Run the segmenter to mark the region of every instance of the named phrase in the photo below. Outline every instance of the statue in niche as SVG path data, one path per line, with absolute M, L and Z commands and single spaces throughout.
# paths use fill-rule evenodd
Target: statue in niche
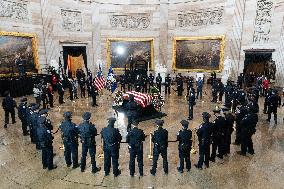
M 274 62 L 271 58 L 268 62 L 267 60 L 266 66 L 265 66 L 267 71 L 267 75 L 268 79 L 270 79 L 275 80 L 276 76 L 275 77 L 276 73 L 276 67 L 275 60 Z
M 227 76 L 229 77 L 231 75 L 232 61 L 228 56 L 227 56 L 224 62 L 224 66 L 223 73 Z

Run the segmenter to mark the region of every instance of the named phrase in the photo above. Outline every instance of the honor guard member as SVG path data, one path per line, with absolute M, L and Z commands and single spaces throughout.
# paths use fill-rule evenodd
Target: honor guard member
M 148 79 L 146 75 L 143 75 L 142 78 L 142 92 L 145 93 L 143 92 L 147 93 L 148 89 L 147 88 L 148 83 Z
M 277 108 L 281 106 L 281 98 L 278 94 L 277 90 L 273 90 L 271 95 L 268 99 L 268 118 L 269 119 L 265 120 L 270 122 L 272 112 L 274 115 L 274 120 L 276 125 L 277 123 Z
M 114 176 L 116 177 L 121 174 L 121 172 L 118 167 L 119 165 L 118 161 L 119 159 L 119 155 L 120 143 L 122 139 L 122 137 L 118 129 L 113 127 L 116 120 L 115 118 L 109 118 L 108 121 L 108 126 L 102 129 L 101 133 L 103 140 L 104 160 L 104 166 L 105 176 L 109 175 L 110 171 L 111 163 L 112 160 L 112 167 Z
M 153 73 L 150 73 L 148 78 L 149 84 L 149 91 L 151 88 L 152 87 L 154 86 L 154 79 L 155 79 L 153 75 L 151 74 Z
M 138 122 L 134 121 L 132 124 L 133 127 L 131 131 L 129 132 L 128 133 L 126 137 L 126 141 L 128 144 L 129 151 L 130 155 L 129 168 L 130 172 L 130 176 L 133 177 L 135 172 L 135 159 L 137 156 L 137 160 L 139 169 L 139 175 L 142 176 L 143 176 L 143 140 L 144 142 L 146 137 L 142 129 L 141 131 L 141 129 L 138 128 Z
M 220 109 L 218 110 L 213 110 L 214 114 L 216 117 L 212 125 L 212 150 L 210 158 L 210 161 L 215 162 L 216 154 L 218 148 L 218 152 L 217 157 L 221 159 L 223 159 L 223 157 L 225 150 L 225 134 L 226 122 L 225 118 L 220 115 L 221 111 Z
M 48 99 L 48 95 L 47 86 L 48 85 L 44 84 L 42 86 L 42 93 L 41 100 L 43 104 L 43 109 L 46 109 L 47 107 Z
M 27 115 L 27 122 L 29 129 L 30 138 L 32 143 L 35 143 L 34 140 L 32 128 L 32 122 L 31 115 L 33 114 L 33 110 L 32 109 L 34 105 L 37 105 L 34 103 L 30 103 L 28 107 L 26 117 Z
M 216 103 L 217 103 L 217 98 L 218 88 L 217 81 L 215 80 L 213 80 L 212 89 L 212 94 L 213 100 L 212 98 L 211 102 Z
M 193 108 L 196 103 L 195 100 L 195 92 L 194 88 L 191 88 L 189 92 L 188 101 L 189 109 L 189 113 L 188 120 L 192 120 L 193 118 Z
M 176 79 L 177 87 L 178 96 L 182 96 L 183 90 L 184 90 L 183 87 L 183 79 L 181 73 L 179 73 Z
M 219 80 L 217 86 L 218 84 L 218 94 L 219 100 L 218 98 L 219 102 L 222 102 L 222 100 L 224 92 L 224 85 L 221 80 Z
M 203 122 L 199 127 L 196 133 L 198 137 L 199 143 L 199 159 L 198 164 L 193 165 L 198 169 L 202 169 L 204 163 L 207 168 L 209 168 L 210 150 L 211 136 L 212 124 L 209 122 L 210 114 L 206 112 L 203 112 L 202 115 L 203 118 Z
M 131 93 L 129 96 L 129 101 L 126 105 L 126 107 L 127 113 L 126 113 L 128 118 L 128 122 L 127 131 L 130 131 L 131 129 L 131 124 L 134 123 L 132 122 L 136 120 L 137 116 L 137 112 L 138 106 L 136 102 L 134 101 L 134 97 Z
M 40 116 L 38 109 L 39 109 L 39 104 L 36 104 L 31 108 L 32 112 L 30 117 L 31 125 L 30 130 L 31 130 L 30 132 L 32 144 L 33 143 L 37 144 L 36 145 L 36 149 L 40 150 L 41 149 L 39 143 L 38 144 L 37 128 L 39 127 L 38 122 L 38 120 Z
M 239 105 L 238 99 L 239 97 L 239 92 L 236 86 L 233 88 L 232 97 L 231 96 L 232 101 L 232 111 L 235 112 L 236 110 L 237 105 Z
M 156 86 L 158 89 L 161 94 L 161 90 L 162 78 L 160 75 L 160 73 L 158 73 L 158 76 L 156 78 Z
M 23 98 L 22 97 L 21 102 L 18 108 L 18 116 L 22 123 L 22 127 L 23 135 L 26 136 L 28 135 L 28 129 L 27 131 L 28 123 L 27 112 L 28 114 L 27 110 L 28 112 L 27 102 L 27 98 Z
M 236 114 L 236 136 L 235 140 L 234 145 L 240 145 L 241 141 L 241 123 L 242 119 L 246 116 L 247 112 L 247 108 L 245 106 L 241 106 L 237 109 Z
M 246 94 L 245 91 L 241 90 L 239 90 L 238 93 L 238 99 L 237 97 L 238 104 L 245 105 L 247 104 Z
M 81 77 L 79 81 L 78 79 L 81 93 L 81 98 L 85 97 L 83 98 L 85 98 L 86 94 L 85 96 L 86 84 L 85 77 Z
M 95 126 L 95 125 L 90 122 L 91 114 L 90 112 L 85 112 L 82 116 L 82 117 L 84 121 L 78 127 L 80 135 L 80 137 L 82 145 L 82 152 L 81 163 L 80 168 L 81 166 L 81 172 L 83 172 L 85 171 L 86 163 L 86 157 L 88 152 L 88 150 L 91 158 L 92 169 L 92 173 L 96 173 L 97 172 L 101 169 L 96 166 L 95 154 L 96 156 L 96 143 L 95 138 L 97 135 L 97 130 Z
M 231 137 L 232 134 L 234 130 L 233 126 L 234 124 L 235 119 L 233 115 L 231 114 L 233 113 L 227 112 L 230 110 L 227 108 L 223 108 L 223 110 L 222 110 L 224 113 L 226 122 L 225 135 L 225 148 L 224 155 L 226 155 L 230 154 Z
M 79 167 L 78 160 L 78 136 L 79 132 L 78 128 L 75 123 L 72 122 L 72 113 L 68 111 L 64 113 L 64 120 L 59 127 L 59 128 L 61 132 L 62 139 L 64 146 L 64 155 L 67 166 L 68 167 L 70 167 L 72 164 L 73 162 L 73 169 Z M 72 157 L 72 162 L 71 159 L 71 155 Z
M 164 123 L 164 121 L 162 120 L 156 120 L 155 123 L 157 124 L 158 128 L 154 133 L 152 136 L 152 142 L 154 143 L 153 152 L 153 163 L 152 168 L 150 171 L 151 174 L 154 175 L 156 174 L 157 163 L 160 153 L 163 159 L 163 163 L 164 173 L 167 174 L 168 174 L 168 164 L 167 157 L 168 139 L 168 131 L 162 127 Z
M 201 100 L 202 99 L 202 95 L 203 83 L 203 79 L 202 81 L 201 77 L 199 77 L 196 86 L 197 84 L 197 98 L 196 96 L 197 100 L 199 96 Z
M 232 99 L 231 96 L 232 98 L 233 88 L 231 84 L 231 80 L 230 82 L 228 79 L 227 84 L 224 90 L 225 92 L 225 107 L 230 108 L 231 108 L 232 102 L 231 103 Z
M 15 108 L 17 105 L 16 106 L 16 101 L 11 97 L 9 92 L 7 90 L 5 93 L 5 97 L 2 102 L 2 107 L 4 111 L 5 117 L 4 129 L 5 128 L 7 128 L 7 124 L 9 124 L 9 114 L 11 114 L 12 120 L 12 124 L 15 124 L 16 123 L 15 118 Z
M 236 152 L 241 155 L 245 156 L 247 152 L 252 155 L 254 154 L 254 151 L 252 137 L 254 133 L 255 135 L 256 130 L 256 126 L 258 121 L 258 115 L 253 112 L 253 108 L 250 106 L 247 107 L 248 112 L 246 116 L 242 119 L 240 124 L 241 128 L 241 151 Z
M 165 94 L 170 94 L 171 92 L 170 87 L 171 89 L 171 78 L 169 73 L 166 78 L 165 76 Z
M 64 102 L 64 90 L 63 85 L 61 80 L 59 80 L 59 82 L 57 84 L 57 88 L 59 96 L 59 104 L 63 104 Z
M 91 85 L 91 91 L 90 91 L 92 99 L 92 105 L 93 107 L 98 106 L 96 98 L 98 94 L 98 91 L 95 85 Z
M 39 128 L 38 126 L 37 131 L 38 141 L 42 150 L 42 161 L 43 169 L 49 168 L 47 169 L 49 170 L 56 169 L 57 167 L 57 166 L 53 164 L 53 137 L 51 131 L 46 128 L 45 126 L 46 118 L 44 117 L 40 117 L 38 120 Z
M 121 74 L 120 81 L 119 80 L 121 87 L 121 91 L 123 91 L 125 93 L 126 88 L 125 90 L 126 80 L 124 73 L 122 76 Z
M 189 122 L 185 120 L 183 120 L 180 122 L 183 127 L 183 129 L 179 131 L 179 132 L 177 135 L 177 141 L 179 141 L 178 150 L 179 150 L 180 166 L 177 168 L 178 172 L 183 173 L 184 165 L 184 160 L 186 163 L 186 168 L 188 172 L 190 171 L 191 167 L 190 153 L 192 145 L 192 131 L 189 129 L 188 128 Z

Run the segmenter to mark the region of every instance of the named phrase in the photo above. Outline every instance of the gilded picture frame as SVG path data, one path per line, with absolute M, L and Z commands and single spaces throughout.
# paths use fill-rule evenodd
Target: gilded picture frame
M 149 49 L 147 49 L 147 51 L 149 50 L 150 55 L 148 58 L 150 61 L 150 65 L 148 69 L 151 70 L 153 70 L 154 66 L 154 38 L 107 38 L 107 67 L 109 68 L 112 63 L 112 68 L 114 69 L 112 70 L 120 71 L 124 71 L 125 67 L 121 65 L 118 67 L 113 65 L 112 62 L 113 53 L 112 44 L 112 43 L 119 42 L 117 43 L 121 42 L 126 44 L 128 43 L 135 42 L 139 43 L 140 42 L 149 42 Z M 131 54 L 126 54 L 130 51 L 127 51 L 125 56 L 127 57 Z
M 32 52 L 32 58 L 31 58 L 33 61 L 34 69 L 38 71 L 36 72 L 30 72 L 28 71 L 25 73 L 29 74 L 40 73 L 40 67 L 38 57 L 38 52 L 37 37 L 35 34 L 25 33 L 16 32 L 12 32 L 0 31 L 0 37 L 6 37 L 4 36 L 11 37 L 28 38 L 32 39 L 31 40 L 31 47 L 30 51 Z M 0 73 L 1 76 L 11 75 L 13 73 Z M 15 42 L 10 45 L 16 45 L 16 42 L 14 41 Z M 15 71 L 14 75 L 18 75 L 17 71 L 16 73 Z M 4 41 L 2 45 L 5 46 L 6 44 L 5 45 Z M 4 40 L 5 38 L 1 39 Z M 8 47 L 7 48 L 8 50 Z
M 210 72 L 214 71 L 216 72 L 220 72 L 223 70 L 224 58 L 225 41 L 225 37 L 224 35 L 220 35 L 218 36 L 212 36 L 192 37 L 175 37 L 173 40 L 173 57 L 172 59 L 173 63 L 172 67 L 174 71 L 178 71 L 183 72 L 181 71 L 188 72 Z M 187 46 L 189 46 L 188 49 L 190 49 L 190 45 L 191 43 L 196 45 L 197 43 L 197 46 L 199 42 L 202 42 L 203 44 L 208 41 L 208 43 L 217 43 L 218 49 L 214 53 L 218 52 L 217 54 L 219 58 L 218 65 L 219 66 L 215 66 L 211 67 L 212 66 L 211 64 L 212 56 L 209 55 L 209 54 L 213 55 L 210 49 L 210 45 L 206 44 L 205 45 L 207 48 L 202 48 L 198 50 L 203 51 L 205 51 L 203 53 L 209 53 L 208 55 L 202 55 L 205 56 L 211 57 L 207 60 L 211 60 L 207 62 L 208 66 L 206 64 L 206 60 L 205 62 L 205 66 L 204 64 L 199 66 L 198 59 L 199 61 L 198 57 L 197 60 L 193 66 L 184 67 L 180 66 L 179 62 L 177 60 L 177 56 L 178 58 L 180 52 L 177 52 L 177 48 L 181 48 L 176 46 L 182 42 L 186 43 L 188 42 Z M 192 57 L 192 53 L 191 55 L 185 55 L 188 57 Z M 206 51 L 206 49 L 209 51 L 207 52 Z M 187 64 L 185 63 L 183 62 L 183 64 Z M 197 67 L 202 67 L 200 68 Z

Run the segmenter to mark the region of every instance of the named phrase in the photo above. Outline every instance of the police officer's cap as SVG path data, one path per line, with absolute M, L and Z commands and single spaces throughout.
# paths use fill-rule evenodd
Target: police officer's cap
M 164 120 L 157 119 L 155 122 L 158 126 L 163 126 L 164 122 Z
M 210 118 L 212 116 L 207 112 L 203 112 L 202 115 L 203 118 Z
M 63 116 L 66 118 L 70 118 L 72 115 L 73 114 L 69 111 L 65 112 L 64 112 Z
M 183 120 L 180 122 L 182 126 L 187 128 L 189 124 L 190 123 L 186 120 Z
M 27 102 L 27 98 L 23 98 L 22 97 L 21 102 Z
M 130 94 L 129 96 L 129 100 L 134 100 L 134 95 Z
M 133 121 L 132 125 L 137 126 L 139 125 L 139 122 L 137 121 Z
M 40 105 L 38 104 L 34 104 L 36 105 L 32 106 L 33 107 L 30 109 L 35 110 L 39 109 Z
M 213 111 L 214 113 L 218 113 L 218 114 L 222 111 L 219 109 L 214 109 Z
M 43 124 L 46 120 L 47 119 L 43 116 L 40 116 L 38 119 L 38 123 L 41 124 Z
M 83 119 L 85 120 L 89 120 L 91 117 L 91 113 L 89 112 L 85 112 L 82 116 Z
M 48 112 L 48 110 L 47 109 L 43 109 L 39 111 L 40 116 L 41 115 L 49 113 Z
M 230 110 L 230 109 L 226 107 L 222 107 L 224 108 L 221 108 L 223 112 L 226 112 Z

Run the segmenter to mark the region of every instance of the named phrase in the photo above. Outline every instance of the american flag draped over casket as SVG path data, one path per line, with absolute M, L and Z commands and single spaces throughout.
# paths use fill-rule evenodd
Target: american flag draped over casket
M 123 95 L 124 100 L 125 98 L 127 101 L 129 96 L 131 93 L 134 97 L 134 101 L 138 104 L 142 106 L 144 108 L 151 104 L 152 100 L 152 96 L 147 94 L 140 93 L 140 92 L 133 91 L 129 91 L 127 92 Z

